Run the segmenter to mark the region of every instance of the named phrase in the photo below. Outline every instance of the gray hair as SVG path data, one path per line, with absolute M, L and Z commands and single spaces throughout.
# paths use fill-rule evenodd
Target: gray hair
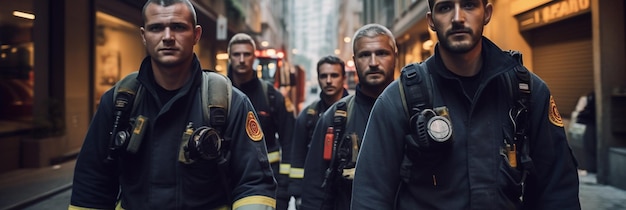
M 356 53 L 355 49 L 356 51 L 355 45 L 358 40 L 364 37 L 368 37 L 371 38 L 382 35 L 388 37 L 389 39 L 389 44 L 392 48 L 395 54 L 396 53 L 398 52 L 395 38 L 390 30 L 386 28 L 386 27 L 379 24 L 367 24 L 356 31 L 353 37 L 352 42 L 353 53 Z

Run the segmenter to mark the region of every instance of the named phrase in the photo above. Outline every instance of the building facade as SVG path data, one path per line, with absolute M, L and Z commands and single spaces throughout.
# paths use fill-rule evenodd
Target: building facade
M 0 4 L 0 74 L 0 108 L 4 110 L 0 116 L 0 157 L 4 160 L 0 165 L 0 173 L 21 168 L 42 167 L 74 157 L 79 151 L 101 95 L 110 88 L 122 77 L 138 68 L 141 61 L 146 56 L 139 29 L 143 22 L 140 12 L 146 0 L 96 0 L 92 1 L 74 0 L 44 1 L 32 0 L 4 1 Z M 284 28 L 280 18 L 268 17 L 261 18 L 264 14 L 274 14 L 283 10 L 281 0 L 242 1 L 238 0 L 191 0 L 197 11 L 198 22 L 203 28 L 202 38 L 194 50 L 204 68 L 213 69 L 225 74 L 228 60 L 218 56 L 226 52 L 228 40 L 237 32 L 250 33 L 260 43 L 266 37 L 274 37 L 276 46 L 282 46 Z M 271 29 L 272 33 L 266 36 L 263 27 Z

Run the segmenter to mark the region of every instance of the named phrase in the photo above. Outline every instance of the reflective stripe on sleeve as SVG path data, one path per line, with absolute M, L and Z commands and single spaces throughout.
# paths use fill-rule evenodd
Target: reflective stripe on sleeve
M 82 207 L 71 205 L 69 205 L 68 210 L 100 210 L 102 209 L 88 208 Z M 120 206 L 121 202 L 117 202 L 119 203 L 117 204 L 115 209 L 118 210 L 125 210 Z
M 234 202 L 233 206 L 233 210 L 274 210 L 276 205 L 276 200 L 273 198 L 265 196 L 261 196 L 258 195 L 254 196 L 250 196 L 242 198 Z
M 304 169 L 302 168 L 293 168 L 293 166 L 290 170 L 289 176 L 290 178 L 301 179 L 304 177 Z
M 281 163 L 280 166 L 279 172 L 280 174 L 284 174 L 286 175 L 290 174 L 290 171 L 291 165 L 286 163 Z
M 270 164 L 275 163 L 279 161 L 280 161 L 280 151 L 274 151 L 276 152 L 272 152 L 268 153 L 268 160 Z

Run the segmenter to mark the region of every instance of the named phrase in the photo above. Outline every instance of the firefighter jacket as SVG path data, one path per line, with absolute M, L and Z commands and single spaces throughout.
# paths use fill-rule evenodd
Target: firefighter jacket
M 248 96 L 258 115 L 265 138 L 268 152 L 268 157 L 278 184 L 280 196 L 282 197 L 286 196 L 288 183 L 288 176 L 290 168 L 290 156 L 291 140 L 293 132 L 293 126 L 295 121 L 293 104 L 271 85 L 268 88 L 268 83 L 256 78 L 254 78 L 249 81 L 235 86 Z M 268 91 L 264 93 L 264 87 Z
M 319 99 L 306 107 L 298 116 L 295 123 L 292 141 L 291 162 L 291 168 L 289 176 L 290 180 L 289 189 L 289 194 L 299 198 L 302 192 L 301 183 L 304 176 L 304 164 L 313 132 L 319 118 L 328 108 L 331 104 L 327 104 L 321 99 Z M 348 92 L 344 88 L 343 97 L 347 96 Z M 323 93 L 323 92 L 319 94 L 321 98 Z
M 405 137 L 411 132 L 408 115 L 404 108 L 400 85 L 396 80 L 383 92 L 374 105 L 357 163 L 354 184 L 352 210 L 377 209 L 580 209 L 578 194 L 579 187 L 576 162 L 567 142 L 562 122 L 554 101 L 546 84 L 538 77 L 531 73 L 531 94 L 528 118 L 529 155 L 535 167 L 526 178 L 523 191 L 521 185 L 522 171 L 510 166 L 502 149 L 506 135 L 511 135 L 512 127 L 508 112 L 512 103 L 508 88 L 499 77 L 521 64 L 506 54 L 484 36 L 482 41 L 483 57 L 482 79 L 473 97 L 466 94 L 458 77 L 444 67 L 438 50 L 426 63 L 432 78 L 434 92 L 433 107 L 447 106 L 453 130 L 451 150 L 443 155 L 436 164 L 428 164 L 436 161 L 431 159 L 419 159 L 410 164 L 404 164 L 408 153 Z
M 326 177 L 326 171 L 331 166 L 330 161 L 323 159 L 325 135 L 329 126 L 333 125 L 333 119 L 337 108 L 337 104 L 343 102 L 347 104 L 347 117 L 344 127 L 343 137 L 349 137 L 355 141 L 359 142 L 363 135 L 371 109 L 374 103 L 375 99 L 367 96 L 361 92 L 360 86 L 357 86 L 355 95 L 345 97 L 334 104 L 325 112 L 318 121 L 311 140 L 308 154 L 305 163 L 304 177 L 302 183 L 302 209 L 307 210 L 334 209 L 338 210 L 349 209 L 351 196 L 352 182 L 351 178 L 345 178 L 341 172 L 332 174 Z M 354 168 L 353 163 L 348 163 L 349 166 L 341 170 L 346 172 Z M 336 170 L 336 167 L 330 170 Z M 338 164 L 333 165 L 338 167 Z M 321 186 L 325 183 L 324 187 Z
M 135 154 L 123 152 L 116 156 L 113 161 L 105 162 L 109 149 L 110 134 L 114 121 L 113 89 L 106 92 L 102 97 L 96 113 L 92 121 L 76 163 L 71 200 L 70 209 L 113 209 L 117 206 L 126 209 L 218 209 L 232 207 L 232 209 L 274 209 L 275 203 L 274 195 L 276 187 L 269 164 L 263 134 L 258 128 L 258 121 L 252 105 L 244 94 L 234 88 L 232 90 L 231 105 L 228 110 L 223 136 L 229 141 L 230 152 L 229 165 L 222 172 L 215 161 L 200 159 L 188 165 L 179 161 L 179 152 L 183 134 L 191 121 L 194 129 L 209 124 L 203 120 L 199 87 L 202 82 L 202 70 L 195 55 L 189 81 L 175 93 L 170 100 L 159 100 L 163 95 L 158 93 L 152 70 L 150 57 L 144 58 L 136 78 L 145 90 L 138 97 L 141 101 L 137 106 L 136 114 L 146 116 L 148 124 L 141 145 Z M 221 173 L 225 174 L 229 180 L 225 181 Z

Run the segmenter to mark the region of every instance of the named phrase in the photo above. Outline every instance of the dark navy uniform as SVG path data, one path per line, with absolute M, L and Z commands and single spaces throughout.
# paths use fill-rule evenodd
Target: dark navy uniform
M 511 167 L 502 152 L 505 135 L 511 135 L 511 122 L 508 111 L 512 103 L 508 91 L 512 91 L 499 77 L 520 64 L 502 51 L 494 44 L 483 36 L 482 49 L 483 66 L 475 96 L 466 94 L 460 79 L 444 67 L 438 50 L 426 63 L 433 79 L 434 96 L 433 107 L 448 106 L 453 130 L 453 142 L 451 150 L 436 165 L 428 164 L 431 160 L 418 160 L 410 164 L 402 164 L 405 157 L 405 135 L 410 133 L 408 113 L 404 107 L 399 84 L 396 80 L 383 92 L 374 105 L 357 163 L 352 204 L 352 209 L 554 209 L 580 209 L 576 163 L 568 145 L 560 116 L 546 84 L 537 75 L 531 74 L 531 95 L 528 119 L 529 125 L 529 154 L 534 164 L 534 171 L 527 177 L 521 201 L 520 170 Z
M 195 56 L 193 60 L 190 81 L 176 91 L 166 91 L 155 83 L 150 63 L 151 58 L 147 57 L 142 62 L 137 79 L 144 88 L 136 113 L 148 117 L 148 125 L 141 145 L 135 154 L 122 151 L 113 162 L 105 163 L 109 148 L 110 132 L 114 122 L 113 105 L 113 88 L 102 96 L 100 104 L 88 131 L 76 164 L 70 209 L 77 207 L 96 209 L 114 209 L 119 199 L 122 209 L 213 209 L 231 207 L 239 210 L 243 206 L 247 209 L 273 209 L 275 204 L 274 195 L 276 187 L 267 158 L 265 143 L 262 132 L 256 131 L 250 126 L 258 123 L 253 107 L 244 94 L 233 88 L 231 103 L 227 116 L 224 137 L 230 139 L 230 164 L 224 173 L 229 176 L 230 182 L 225 185 L 216 162 L 202 159 L 190 164 L 179 162 L 179 152 L 183 134 L 191 121 L 194 128 L 209 124 L 203 121 L 200 92 L 202 73 L 200 65 Z M 224 189 L 228 185 L 232 189 Z
M 278 184 L 277 200 L 283 204 L 288 204 L 290 195 L 287 192 L 289 180 L 291 140 L 293 133 L 293 127 L 295 120 L 293 110 L 293 104 L 271 85 L 267 88 L 267 95 L 262 89 L 269 84 L 257 78 L 254 78 L 247 82 L 236 86 L 238 88 L 249 97 L 259 117 L 260 123 L 265 137 L 268 153 L 268 157 Z
M 292 148 L 291 167 L 289 177 L 290 177 L 289 194 L 297 198 L 301 197 L 302 192 L 301 183 L 304 176 L 304 164 L 313 132 L 319 118 L 328 108 L 331 104 L 327 104 L 321 99 L 310 104 L 300 113 L 296 119 L 292 141 Z M 343 97 L 347 96 L 348 92 L 344 88 Z M 320 99 L 322 93 L 320 93 Z
M 347 106 L 347 118 L 345 126 L 344 136 L 349 136 L 359 142 L 363 135 L 371 109 L 374 103 L 375 99 L 367 96 L 361 92 L 360 87 L 357 85 L 356 94 L 342 98 L 328 109 L 319 120 L 314 131 L 310 144 L 310 148 L 306 158 L 304 176 L 302 183 L 302 209 L 308 210 L 331 209 L 343 210 L 344 209 L 349 209 L 352 186 L 352 180 L 348 178 L 344 178 L 342 174 L 337 174 L 327 179 L 325 188 L 321 188 L 324 182 L 326 170 L 329 168 L 330 162 L 323 159 L 325 135 L 328 127 L 333 124 L 333 119 L 338 103 L 344 102 Z

